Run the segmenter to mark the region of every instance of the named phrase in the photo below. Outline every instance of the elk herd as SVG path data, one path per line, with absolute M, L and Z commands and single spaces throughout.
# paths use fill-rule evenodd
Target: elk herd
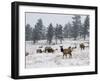
M 68 48 L 64 48 L 63 46 L 58 47 L 60 48 L 59 51 L 62 52 L 63 56 L 63 58 L 66 57 L 66 59 L 68 55 L 70 59 L 71 57 L 72 59 L 72 53 L 74 49 L 77 49 L 77 46 L 71 47 L 70 45 Z M 43 49 L 42 50 L 43 46 L 40 46 L 40 48 L 39 46 L 37 50 L 36 48 L 36 53 L 52 53 L 52 54 L 56 51 L 59 49 L 53 49 L 53 48 L 49 46 L 50 47 L 46 47 Z M 90 46 L 88 45 L 87 47 L 84 43 L 80 43 L 79 46 L 79 48 L 82 50 L 86 50 L 84 49 Z M 25 56 L 28 56 L 30 54 L 27 52 L 26 51 Z

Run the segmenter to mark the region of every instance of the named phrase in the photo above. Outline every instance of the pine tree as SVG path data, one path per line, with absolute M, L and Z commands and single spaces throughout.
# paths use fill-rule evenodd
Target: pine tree
M 51 44 L 53 37 L 54 33 L 54 29 L 53 28 L 52 23 L 51 23 L 48 28 L 47 33 L 47 40 L 49 43 L 50 44 Z
M 38 42 L 39 38 L 40 40 L 39 33 L 37 26 L 35 24 L 35 28 L 33 28 L 32 37 L 34 43 Z
M 83 23 L 81 23 L 79 31 L 79 34 L 80 38 L 83 38 L 83 30 L 84 26 L 83 28 Z
M 72 36 L 74 39 L 75 41 L 76 39 L 79 35 L 79 31 L 81 23 L 81 16 L 79 15 L 75 15 L 73 18 L 72 16 L 73 22 L 72 35 Z
M 58 36 L 58 25 L 57 23 L 54 31 L 54 32 L 56 44 L 57 44 Z
M 63 30 L 62 25 L 58 25 L 58 31 L 57 36 L 60 41 L 60 43 L 62 43 L 63 37 Z
M 37 27 L 34 29 L 36 29 L 38 33 L 38 37 L 39 39 L 38 40 L 42 39 L 43 35 L 43 26 L 44 28 L 43 24 L 42 19 L 38 19 L 38 20 L 35 27 Z
M 43 26 L 42 30 L 42 34 L 41 37 L 42 35 L 41 39 L 46 39 L 46 30 L 47 30 L 45 26 Z
M 25 27 L 25 40 L 27 41 L 32 40 L 32 29 L 28 23 Z
M 64 32 L 64 37 L 67 38 L 71 37 L 71 31 L 72 27 L 70 23 L 66 24 L 65 23 Z
M 84 22 L 83 28 L 83 32 L 82 33 L 85 41 L 86 38 L 86 35 L 89 36 L 89 16 L 87 16 Z

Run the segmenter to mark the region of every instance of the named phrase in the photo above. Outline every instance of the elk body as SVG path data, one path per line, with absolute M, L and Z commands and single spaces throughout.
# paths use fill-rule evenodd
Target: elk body
M 72 50 L 70 46 L 68 49 L 63 49 L 63 46 L 60 46 L 61 51 L 63 54 L 63 59 L 65 55 L 67 59 L 67 55 L 69 55 L 69 58 L 72 58 Z
M 50 47 L 45 47 L 45 53 L 48 52 L 49 53 L 53 53 L 54 51 L 55 50 Z
M 41 49 L 37 49 L 36 52 L 38 53 L 42 53 L 42 50 Z
M 80 45 L 81 50 L 84 50 L 85 48 L 85 46 L 82 42 Z

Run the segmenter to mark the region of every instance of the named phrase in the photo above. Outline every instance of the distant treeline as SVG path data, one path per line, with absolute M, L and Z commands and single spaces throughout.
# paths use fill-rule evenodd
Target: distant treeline
M 64 27 L 60 24 L 56 24 L 56 26 L 55 28 L 51 22 L 48 26 L 49 27 L 45 27 L 41 18 L 37 20 L 37 22 L 34 27 L 31 27 L 30 24 L 26 24 L 25 29 L 25 40 L 28 41 L 32 40 L 34 43 L 38 42 L 40 40 L 47 40 L 47 41 L 49 44 L 52 43 L 52 39 L 55 39 L 57 45 L 57 41 L 59 40 L 62 44 L 62 42 L 64 39 L 65 38 L 74 38 L 72 39 L 77 40 L 78 37 L 83 38 L 84 38 L 84 41 L 88 35 L 89 37 L 89 16 L 86 16 L 85 21 L 84 19 L 84 23 L 81 23 L 81 16 L 79 15 L 74 15 L 72 18 L 73 22 L 72 20 L 72 23 L 66 23 Z

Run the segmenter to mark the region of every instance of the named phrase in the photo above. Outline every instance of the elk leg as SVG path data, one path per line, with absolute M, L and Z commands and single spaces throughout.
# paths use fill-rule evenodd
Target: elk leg
M 85 48 L 86 47 L 83 47 L 83 51 Z

